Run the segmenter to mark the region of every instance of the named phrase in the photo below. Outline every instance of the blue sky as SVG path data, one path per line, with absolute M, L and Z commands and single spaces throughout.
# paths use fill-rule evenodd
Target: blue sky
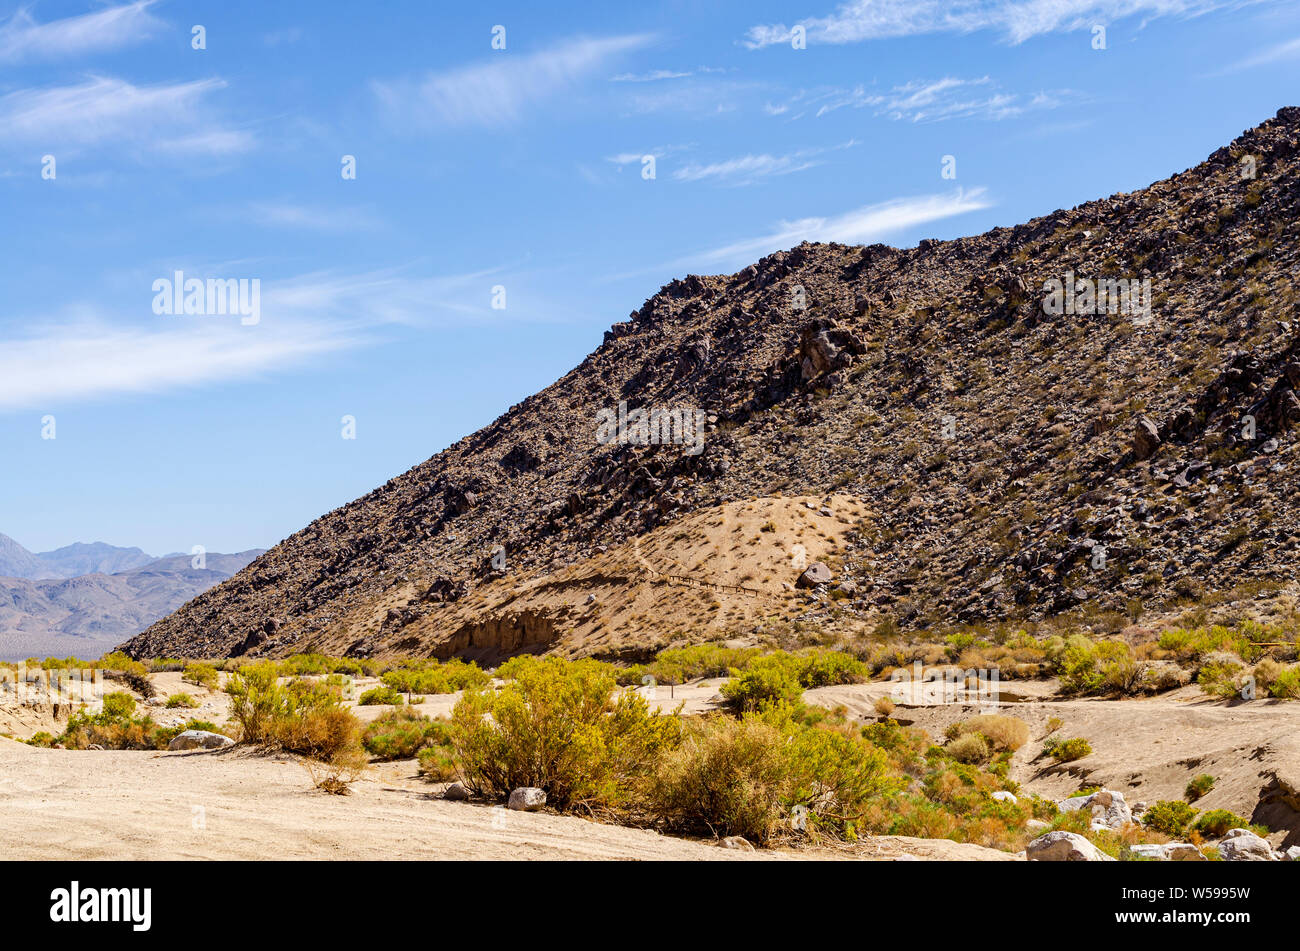
M 1193 164 L 1284 105 L 1300 104 L 1300 5 L 1209 0 L 916 0 L 502 4 L 234 0 L 0 3 L 0 461 L 0 530 L 36 551 L 94 539 L 161 552 L 266 547 L 470 433 L 574 366 L 663 283 L 688 273 L 729 273 L 804 239 L 900 245 L 979 232 L 1150 183 Z M 154 282 L 180 271 L 188 277 L 260 281 L 260 317 L 155 314 Z M 343 416 L 355 417 L 356 439 L 342 439 Z M 941 177 L 944 155 L 955 157 L 956 179 Z M 343 155 L 355 156 L 356 178 L 343 178 Z M 504 27 L 504 49 L 493 49 L 494 26 Z M 1105 27 L 1105 49 L 1094 49 L 1095 27 Z M 198 24 L 207 48 L 192 48 Z

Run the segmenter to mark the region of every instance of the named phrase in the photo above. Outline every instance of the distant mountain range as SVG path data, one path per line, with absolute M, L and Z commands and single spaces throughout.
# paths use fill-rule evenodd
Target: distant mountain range
M 141 567 L 158 559 L 137 548 L 124 548 L 100 542 L 72 544 L 49 552 L 32 553 L 10 537 L 0 534 L 0 576 L 31 579 L 72 578 L 80 575 L 98 573 L 111 574 Z
M 102 542 L 74 544 L 45 553 L 32 553 L 8 536 L 0 534 L 0 660 L 14 660 L 33 655 L 75 655 L 92 659 L 140 631 L 204 591 L 241 570 L 263 553 L 261 548 L 233 554 L 207 553 L 203 569 L 193 569 L 191 554 L 171 554 L 156 558 L 137 548 L 116 547 Z

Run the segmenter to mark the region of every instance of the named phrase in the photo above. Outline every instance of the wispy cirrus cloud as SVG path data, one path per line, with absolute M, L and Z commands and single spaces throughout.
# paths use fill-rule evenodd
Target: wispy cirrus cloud
M 253 137 L 245 131 L 221 128 L 206 101 L 211 93 L 227 86 L 220 78 L 140 87 L 116 78 L 95 77 L 75 85 L 36 89 L 21 89 L 0 97 L 0 139 L 20 143 L 36 143 L 49 148 L 94 146 L 105 142 L 147 144 L 158 149 L 175 152 L 225 154 L 247 150 L 253 146 Z
M 27 8 L 20 8 L 0 26 L 0 62 L 15 62 L 44 59 L 55 59 L 120 48 L 148 39 L 163 24 L 148 12 L 157 0 L 139 0 L 135 2 L 112 6 L 90 13 L 42 23 L 36 21 Z
M 383 106 L 395 117 L 405 122 L 428 126 L 497 126 L 519 119 L 530 105 L 546 100 L 604 68 L 619 55 L 648 45 L 654 37 L 641 34 L 593 38 L 578 38 L 529 55 L 502 51 L 483 63 L 431 74 L 415 79 L 371 82 L 372 91 Z
M 421 278 L 393 270 L 356 274 L 325 271 L 262 283 L 259 323 L 244 327 L 238 317 L 168 316 L 137 317 L 149 313 L 152 293 L 149 280 L 141 279 L 140 306 L 112 313 L 98 307 L 74 306 L 57 316 L 22 322 L 35 330 L 0 340 L 0 411 L 81 401 L 125 394 L 154 393 L 279 374 L 338 352 L 379 344 L 397 327 L 428 324 L 443 317 L 500 316 L 489 308 L 487 291 L 493 271 Z M 202 269 L 184 268 L 186 276 L 200 277 Z M 222 272 L 221 277 L 248 276 Z
M 934 33 L 968 33 L 987 30 L 1000 33 L 1005 40 L 1016 45 L 1039 35 L 1085 29 L 1139 14 L 1148 20 L 1166 16 L 1191 17 L 1222 9 L 1238 8 L 1262 0 L 850 0 L 828 15 L 801 19 L 792 25 L 803 27 L 808 43 L 841 44 Z M 783 23 L 752 26 L 742 42 L 753 49 L 791 41 L 793 28 Z
M 379 226 L 379 221 L 370 210 L 356 207 L 319 207 L 280 201 L 252 202 L 247 209 L 247 217 L 263 227 L 302 228 L 316 231 L 345 232 L 374 229 Z
M 1019 117 L 1029 112 L 1052 109 L 1079 98 L 1072 90 L 1043 91 L 1029 96 L 1003 91 L 987 76 L 971 79 L 946 77 L 935 80 L 917 80 L 878 92 L 861 85 L 848 89 L 829 89 L 801 95 L 783 108 L 782 113 L 794 104 L 802 108 L 793 118 L 810 114 L 819 117 L 843 108 L 869 108 L 876 114 L 896 120 L 931 122 L 953 119 L 971 118 L 995 121 Z
M 983 187 L 949 193 L 897 199 L 866 206 L 836 216 L 812 217 L 780 222 L 765 234 L 727 244 L 695 256 L 694 260 L 716 265 L 749 262 L 777 250 L 790 248 L 804 241 L 855 244 L 871 243 L 916 226 L 991 207 L 992 203 Z
M 1300 36 L 1293 39 L 1267 47 L 1253 54 L 1235 62 L 1211 75 L 1219 75 L 1300 58 Z
M 699 182 L 704 181 L 735 186 L 751 185 L 769 178 L 795 173 L 821 164 L 821 157 L 828 152 L 855 147 L 859 143 L 852 141 L 830 148 L 806 148 L 783 154 L 750 154 L 710 163 L 692 163 L 675 170 L 672 174 L 673 179 L 683 182 Z
M 674 79 L 685 78 L 693 75 L 693 71 L 677 71 L 661 69 L 640 73 L 623 73 L 610 77 L 610 82 L 631 82 L 635 83 L 652 82 Z

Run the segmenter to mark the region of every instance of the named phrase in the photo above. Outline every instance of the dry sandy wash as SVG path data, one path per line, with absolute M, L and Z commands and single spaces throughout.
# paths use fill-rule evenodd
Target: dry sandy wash
M 523 813 L 438 799 L 438 789 L 416 778 L 412 762 L 376 765 L 354 786 L 352 796 L 335 796 L 315 790 L 304 767 L 294 758 L 256 754 L 238 749 L 216 752 L 81 751 L 45 750 L 0 738 L 0 829 L 8 859 L 141 859 L 554 860 L 780 860 L 803 857 L 828 857 L 828 853 L 771 851 L 739 852 L 646 831 L 543 813 Z M 951 841 L 880 837 L 856 855 L 861 858 L 1010 859 L 1009 855 Z

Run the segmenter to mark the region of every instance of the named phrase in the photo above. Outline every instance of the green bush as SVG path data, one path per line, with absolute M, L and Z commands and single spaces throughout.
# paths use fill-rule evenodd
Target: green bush
M 1051 736 L 1044 744 L 1043 753 L 1062 763 L 1074 761 L 1089 755 L 1093 752 L 1089 741 L 1084 738 L 1075 738 L 1065 739 Z
M 413 759 L 426 746 L 435 744 L 442 745 L 449 741 L 448 721 L 436 721 L 407 707 L 403 707 L 384 714 L 367 724 L 362 735 L 362 742 L 367 752 L 381 760 Z
M 798 702 L 804 689 L 830 685 L 860 682 L 867 676 L 868 670 L 864 664 L 845 652 L 817 650 L 803 653 L 791 653 L 780 651 L 752 658 L 745 669 L 732 669 L 733 678 L 721 687 L 721 694 L 733 705 L 742 711 L 751 712 Z
M 635 692 L 618 691 L 612 666 L 591 660 L 570 661 L 559 658 L 519 657 L 506 664 L 513 679 L 497 691 L 471 687 L 452 710 L 452 740 L 463 779 L 474 793 L 502 799 L 517 787 L 538 787 L 547 792 L 548 803 L 561 808 L 616 808 L 628 803 L 662 751 L 677 744 L 682 730 L 677 716 L 651 712 L 645 699 Z
M 182 672 L 182 681 L 204 687 L 209 690 L 215 691 L 219 685 L 219 677 L 217 669 L 211 664 L 196 662 L 187 665 Z
M 126 719 L 132 716 L 136 707 L 136 700 L 128 693 L 119 691 L 106 694 L 103 698 L 102 705 L 102 715 L 109 719 Z
M 1198 812 L 1185 802 L 1180 801 L 1162 800 L 1150 806 L 1141 819 L 1142 825 L 1174 838 L 1181 838 L 1185 833 L 1188 825 Z
M 852 840 L 863 825 L 870 806 L 898 792 L 902 780 L 891 772 L 887 755 L 872 743 L 836 727 L 807 726 L 787 707 L 771 707 L 766 713 L 714 718 L 690 725 L 681 746 L 664 755 L 648 790 L 648 809 L 668 829 L 680 832 L 717 835 L 740 835 L 760 845 L 775 836 L 823 832 Z
M 389 705 L 400 706 L 405 704 L 405 695 L 400 691 L 390 686 L 378 686 L 365 691 L 361 694 L 357 702 L 360 706 L 377 705 Z
M 734 670 L 743 670 L 761 651 L 756 648 L 732 648 L 716 643 L 707 643 L 683 648 L 670 648 L 659 652 L 651 663 L 624 668 L 618 675 L 619 684 L 636 686 L 643 683 L 643 678 L 649 676 L 658 684 L 681 684 L 694 679 L 727 676 Z
M 166 708 L 170 709 L 181 708 L 196 708 L 201 705 L 190 695 L 182 692 L 170 695 L 166 701 Z
M 1222 836 L 1231 829 L 1248 827 L 1248 821 L 1226 809 L 1214 809 L 1206 812 L 1196 819 L 1192 826 L 1195 830 L 1205 836 L 1217 838 Z
M 1197 676 L 1197 682 L 1205 693 L 1226 698 L 1236 697 L 1241 689 L 1241 674 L 1244 666 L 1236 661 L 1216 660 L 1204 664 L 1200 669 Z
M 951 757 L 959 762 L 969 764 L 978 764 L 987 762 L 990 758 L 992 753 L 988 740 L 980 733 L 966 733 L 947 743 L 945 750 Z
M 1215 778 L 1208 774 L 1200 774 L 1188 783 L 1185 792 L 1185 798 L 1190 802 L 1196 801 L 1208 793 L 1213 787 L 1215 783 Z
M 1278 673 L 1268 688 L 1270 696 L 1280 699 L 1300 699 L 1300 665 L 1293 665 Z
M 423 665 L 415 667 L 403 667 L 391 669 L 381 676 L 382 683 L 396 691 L 408 694 L 447 694 L 471 688 L 481 687 L 489 682 L 490 677 L 474 663 L 454 658 L 441 663 L 435 660 L 425 661 Z
M 791 665 L 780 663 L 769 663 L 765 657 L 762 662 L 756 661 L 745 671 L 737 671 L 735 676 L 721 686 L 720 693 L 728 702 L 742 711 L 750 712 L 764 709 L 770 706 L 798 702 L 802 696 L 803 689 L 798 679 L 797 672 Z
M 340 760 L 360 753 L 360 723 L 344 705 L 340 691 L 326 684 L 299 679 L 280 686 L 278 679 L 278 666 L 272 661 L 242 666 L 231 675 L 226 685 L 226 692 L 231 696 L 231 718 L 238 725 L 241 739 L 246 742 L 277 747 L 325 761 Z

